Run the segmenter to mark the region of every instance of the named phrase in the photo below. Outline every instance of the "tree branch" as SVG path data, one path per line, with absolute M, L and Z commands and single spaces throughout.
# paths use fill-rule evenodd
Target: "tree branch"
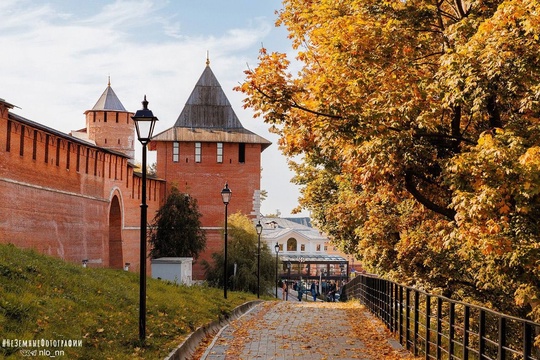
M 442 133 L 418 133 L 414 136 L 421 137 L 427 137 L 445 139 L 452 140 L 456 142 L 465 142 L 471 145 L 475 145 L 478 144 L 474 141 L 468 139 L 461 136 L 455 136 Z
M 463 18 L 467 16 L 468 14 L 464 9 L 463 4 L 461 0 L 455 0 L 455 5 L 458 11 L 460 17 Z
M 320 112 L 313 110 L 310 109 L 298 104 L 297 102 L 291 99 L 292 100 L 290 100 L 285 101 L 289 103 L 290 107 L 298 109 L 309 113 L 314 115 L 327 117 L 335 119 L 343 119 L 343 117 L 339 115 L 334 115 Z M 274 98 L 267 94 L 263 91 L 257 86 L 254 86 L 256 91 L 260 93 L 264 97 L 271 100 L 273 102 L 278 102 L 280 101 L 275 98 Z
M 451 220 L 453 220 L 457 212 L 451 209 L 437 205 L 422 194 L 420 192 L 416 187 L 414 180 L 414 175 L 412 171 L 405 171 L 405 186 L 408 192 L 418 201 L 428 209 L 433 211 L 446 217 Z

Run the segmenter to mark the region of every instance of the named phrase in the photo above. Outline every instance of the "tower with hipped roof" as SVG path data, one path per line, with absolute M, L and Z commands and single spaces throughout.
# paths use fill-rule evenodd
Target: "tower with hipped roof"
M 271 143 L 267 140 L 243 127 L 208 63 L 173 126 L 153 137 L 149 148 L 156 151 L 156 169 L 158 177 L 166 179 L 167 189 L 174 185 L 181 191 L 194 197 L 203 216 L 201 220 L 207 235 L 207 248 L 200 258 L 211 261 L 211 253 L 221 250 L 223 246 L 222 233 L 224 222 L 224 207 L 220 193 L 226 182 L 232 191 L 232 198 L 229 205 L 229 214 L 237 212 L 254 217 L 259 214 L 258 197 L 260 190 L 261 168 L 261 154 Z M 194 278 L 199 279 L 205 278 L 200 260 L 194 267 Z
M 76 131 L 72 131 L 72 135 L 91 142 L 98 146 L 120 152 L 126 154 L 129 158 L 133 159 L 135 154 L 134 148 L 135 132 L 135 126 L 131 116 L 134 114 L 126 110 L 112 88 L 109 77 L 108 85 L 92 109 L 85 111 L 86 121 L 86 128 Z

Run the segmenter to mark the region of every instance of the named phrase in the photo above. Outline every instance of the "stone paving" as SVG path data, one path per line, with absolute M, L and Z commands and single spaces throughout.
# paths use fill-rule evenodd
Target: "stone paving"
M 359 336 L 354 335 L 353 326 L 349 320 L 347 305 L 340 303 L 330 303 L 302 301 L 275 301 L 262 303 L 241 317 L 223 328 L 215 337 L 200 359 L 206 360 L 239 359 L 245 360 L 258 359 L 293 359 L 297 360 L 336 359 L 373 359 L 403 358 L 403 354 L 397 357 L 394 350 L 384 338 L 374 339 L 380 342 L 386 350 L 379 354 L 369 349 L 373 344 L 366 345 Z

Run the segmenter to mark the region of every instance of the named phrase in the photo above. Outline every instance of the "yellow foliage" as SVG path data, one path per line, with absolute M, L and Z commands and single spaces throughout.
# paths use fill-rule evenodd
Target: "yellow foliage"
M 279 144 L 285 155 L 302 158 L 303 164 L 295 166 L 295 182 L 302 186 L 301 206 L 308 208 L 323 230 L 346 248 L 355 249 L 365 265 L 381 273 L 391 273 L 400 278 L 443 288 L 459 276 L 472 287 L 495 289 L 503 303 L 510 292 L 530 280 L 523 274 L 536 254 L 522 244 L 524 240 L 538 242 L 536 218 L 540 210 L 540 134 L 538 108 L 540 69 L 538 36 L 540 32 L 539 1 L 511 0 L 472 6 L 466 1 L 416 1 L 412 7 L 408 1 L 333 1 L 285 0 L 276 24 L 286 26 L 294 46 L 298 51 L 295 77 L 289 72 L 291 67 L 286 55 L 261 51 L 259 67 L 247 72 L 247 80 L 238 89 L 246 94 L 245 106 L 250 107 L 280 134 Z M 496 287 L 492 279 L 503 279 L 507 285 Z M 429 31 L 434 25 L 444 33 Z M 504 267 L 511 261 L 511 271 Z

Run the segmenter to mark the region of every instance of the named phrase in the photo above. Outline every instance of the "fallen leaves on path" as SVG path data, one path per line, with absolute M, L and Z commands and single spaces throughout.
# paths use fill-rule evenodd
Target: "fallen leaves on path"
M 387 340 L 392 337 L 381 322 L 373 316 L 358 302 L 351 301 L 346 303 L 302 302 L 267 302 L 260 305 L 250 313 L 232 322 L 226 339 L 220 337 L 217 343 L 227 346 L 226 359 L 252 359 L 256 358 L 271 359 L 277 358 L 314 359 L 328 360 L 333 359 L 396 360 L 415 359 L 410 353 L 404 350 L 394 349 Z

